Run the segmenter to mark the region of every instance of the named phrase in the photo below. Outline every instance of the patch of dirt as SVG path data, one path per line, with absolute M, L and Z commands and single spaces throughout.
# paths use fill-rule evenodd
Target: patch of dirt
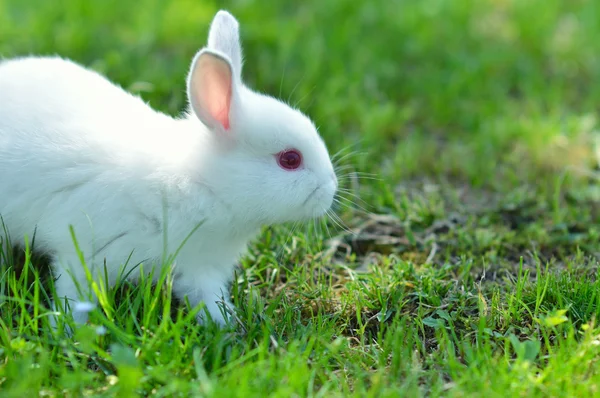
M 573 220 L 558 224 L 554 223 L 551 209 L 544 202 L 534 200 L 533 193 L 519 193 L 520 199 L 508 200 L 500 194 L 463 185 L 456 187 L 435 186 L 431 181 L 411 181 L 398 188 L 398 193 L 409 198 L 422 199 L 432 192 L 442 196 L 446 216 L 442 219 L 435 219 L 428 225 L 414 226 L 396 216 L 388 214 L 371 214 L 360 217 L 350 233 L 346 233 L 329 240 L 326 255 L 330 255 L 334 264 L 346 264 L 352 261 L 360 263 L 359 271 L 376 262 L 380 256 L 395 255 L 418 264 L 440 264 L 452 258 L 459 258 L 466 253 L 478 257 L 492 251 L 499 261 L 511 263 L 516 270 L 522 257 L 531 259 L 533 264 L 537 258 L 544 263 L 557 260 L 564 261 L 581 251 L 600 258 L 600 242 L 594 246 L 591 235 L 594 226 L 584 220 Z M 478 247 L 477 239 L 478 227 L 500 236 L 489 245 Z M 600 203 L 580 198 L 577 205 L 590 209 L 592 220 L 598 217 Z M 536 242 L 534 233 L 528 230 L 533 227 L 545 234 L 544 241 Z M 460 241 L 458 235 L 465 236 L 474 243 Z

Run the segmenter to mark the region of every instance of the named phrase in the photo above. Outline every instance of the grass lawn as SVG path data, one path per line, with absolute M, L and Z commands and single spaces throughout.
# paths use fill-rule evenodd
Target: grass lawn
M 238 309 L 233 331 L 195 325 L 193 309 L 171 301 L 168 274 L 161 286 L 124 284 L 101 294 L 101 306 L 90 313 L 90 323 L 70 338 L 48 326 L 48 297 L 53 287 L 43 260 L 28 252 L 7 253 L 0 274 L 0 396 L 5 397 L 62 396 L 289 396 L 600 396 L 600 6 L 597 0 L 469 0 L 459 1 L 341 0 L 286 2 L 177 0 L 99 1 L 0 0 L 0 56 L 59 53 L 100 71 L 166 113 L 177 115 L 185 105 L 185 75 L 192 56 L 205 42 L 209 23 L 218 8 L 227 8 L 239 19 L 246 58 L 244 77 L 251 87 L 288 100 L 314 118 L 332 153 L 336 153 L 344 190 L 337 211 L 341 220 L 267 228 L 242 260 L 230 292 Z

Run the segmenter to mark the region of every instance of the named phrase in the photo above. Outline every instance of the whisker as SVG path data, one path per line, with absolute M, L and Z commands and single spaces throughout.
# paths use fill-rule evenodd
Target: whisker
M 281 98 L 283 82 L 284 82 L 284 79 L 286 67 L 284 66 L 280 83 L 280 86 L 278 98 Z
M 346 177 L 375 177 L 379 178 L 379 174 L 373 173 L 364 172 L 350 171 L 352 172 L 345 173 L 340 176 L 339 177 L 339 178 Z
M 368 153 L 364 151 L 360 152 L 356 151 L 352 151 L 344 155 L 337 159 L 336 159 L 334 164 L 337 165 L 341 163 L 344 160 L 354 155 L 363 155 Z M 333 160 L 332 161 L 333 163 Z
M 348 145 L 339 150 L 332 156 L 331 157 L 332 163 L 343 153 L 349 149 L 360 144 L 364 141 L 364 139 L 360 139 Z M 350 154 L 352 154 L 356 153 L 356 151 L 351 151 Z
M 306 93 L 303 97 L 298 100 L 294 106 L 296 108 L 298 108 L 298 106 L 301 102 L 303 100 L 313 92 L 316 87 L 316 85 L 310 89 L 308 93 Z
M 356 172 L 355 169 L 356 168 L 352 165 L 345 165 L 343 166 L 338 166 L 334 167 L 334 170 L 337 176 L 342 176 L 351 173 Z
M 356 145 L 357 144 L 353 143 L 342 148 L 332 155 L 331 154 L 331 158 L 332 164 L 337 158 L 337 157 L 344 153 L 345 151 L 349 149 L 354 145 Z
M 336 198 L 334 198 L 334 202 L 349 209 L 354 210 L 360 210 L 366 214 L 372 214 L 371 212 L 367 210 L 363 207 L 349 199 L 339 196 Z
M 364 180 L 383 181 L 383 179 L 379 177 L 370 176 L 366 175 L 355 175 L 349 176 L 350 175 L 346 176 L 337 177 L 338 181 L 357 180 L 357 179 L 362 180 Z
M 328 211 L 327 214 L 335 225 L 344 231 L 351 234 L 355 234 L 354 233 L 350 228 L 346 226 L 342 219 L 336 214 L 334 212 Z
M 332 213 L 329 209 L 326 213 L 327 217 L 329 217 L 329 218 L 334 225 L 339 228 L 340 226 L 338 225 L 336 220 L 334 219 L 333 214 L 335 214 L 336 213 Z
M 369 207 L 369 204 L 360 197 L 360 196 L 349 190 L 343 189 L 339 189 L 337 190 L 346 195 L 349 195 L 357 201 L 359 202 L 366 207 Z M 342 196 L 338 194 L 337 196 L 340 197 Z M 345 199 L 349 199 L 351 198 L 347 198 Z
M 316 96 L 312 96 L 311 99 L 311 100 L 305 107 L 305 109 L 310 109 L 314 103 L 316 98 Z M 316 89 L 316 86 L 315 87 Z
M 326 221 L 323 221 L 323 225 L 324 225 L 327 232 L 328 237 L 331 238 L 333 237 L 329 229 Z M 329 209 L 326 213 L 327 215 L 328 213 Z
M 337 215 L 338 222 L 344 227 L 344 231 L 353 236 L 357 236 L 357 232 L 355 231 L 342 221 L 340 217 L 338 216 Z
M 344 188 L 342 187 L 338 187 L 338 192 L 351 194 L 356 195 L 355 193 L 355 189 Z
M 290 103 L 290 100 L 296 90 L 297 89 L 299 85 L 305 77 L 307 75 L 303 75 L 303 77 L 297 82 L 292 91 L 288 97 L 288 98 L 287 102 Z
M 334 169 L 337 170 L 351 169 L 355 169 L 355 166 L 352 164 L 337 164 L 337 162 L 334 166 Z

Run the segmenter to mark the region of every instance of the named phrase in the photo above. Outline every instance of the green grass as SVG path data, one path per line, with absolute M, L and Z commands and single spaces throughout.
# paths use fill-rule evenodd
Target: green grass
M 342 149 L 347 205 L 336 210 L 351 234 L 333 223 L 293 230 L 288 226 L 269 227 L 250 248 L 231 288 L 237 309 L 235 330 L 222 330 L 193 323 L 195 310 L 171 301 L 168 274 L 157 288 L 144 279 L 137 286 L 126 283 L 101 293 L 102 306 L 90 313 L 91 321 L 71 339 L 48 326 L 48 299 L 53 287 L 42 260 L 21 249 L 14 258 L 7 253 L 0 275 L 0 393 L 3 397 L 44 396 L 132 396 L 343 396 L 598 396 L 600 392 L 600 179 L 600 4 L 594 0 L 435 0 L 403 1 L 307 0 L 292 6 L 285 2 L 228 1 L 223 5 L 240 19 L 246 59 L 244 77 L 251 86 L 295 103 L 316 121 L 333 154 Z M 89 1 L 0 0 L 0 55 L 5 56 L 58 53 L 92 67 L 149 101 L 151 105 L 175 116 L 185 105 L 184 77 L 193 54 L 205 42 L 208 25 L 218 6 L 215 2 L 191 0 Z

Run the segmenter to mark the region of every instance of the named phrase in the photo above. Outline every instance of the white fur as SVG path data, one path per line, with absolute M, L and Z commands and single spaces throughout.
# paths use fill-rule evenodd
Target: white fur
M 263 225 L 320 216 L 330 207 L 338 184 L 327 151 L 312 122 L 298 111 L 270 97 L 256 93 L 244 86 L 241 79 L 241 52 L 237 22 L 228 12 L 220 11 L 212 22 L 208 46 L 200 51 L 193 62 L 188 80 L 188 96 L 194 97 L 198 75 L 204 72 L 197 62 L 202 56 L 208 63 L 221 62 L 217 68 L 230 68 L 232 92 L 229 130 L 206 119 L 206 110 L 193 103 L 184 117 L 175 119 L 153 110 L 140 99 L 126 92 L 95 72 L 58 57 L 30 57 L 0 62 L 0 213 L 14 245 L 35 234 L 35 248 L 51 255 L 58 296 L 73 300 L 89 298 L 84 269 L 76 253 L 69 230 L 71 224 L 94 277 L 107 265 L 110 285 L 114 283 L 128 258 L 130 267 L 142 263 L 160 266 L 165 254 L 173 254 L 188 235 L 200 224 L 176 258 L 174 292 L 177 297 L 187 297 L 193 306 L 204 300 L 212 318 L 221 323 L 225 320 L 216 302 L 224 295 L 236 261 Z M 290 147 L 302 151 L 304 164 L 300 170 L 286 171 L 277 164 L 275 154 Z M 74 280 L 87 289 L 78 295 Z M 167 233 L 167 253 L 162 242 Z

